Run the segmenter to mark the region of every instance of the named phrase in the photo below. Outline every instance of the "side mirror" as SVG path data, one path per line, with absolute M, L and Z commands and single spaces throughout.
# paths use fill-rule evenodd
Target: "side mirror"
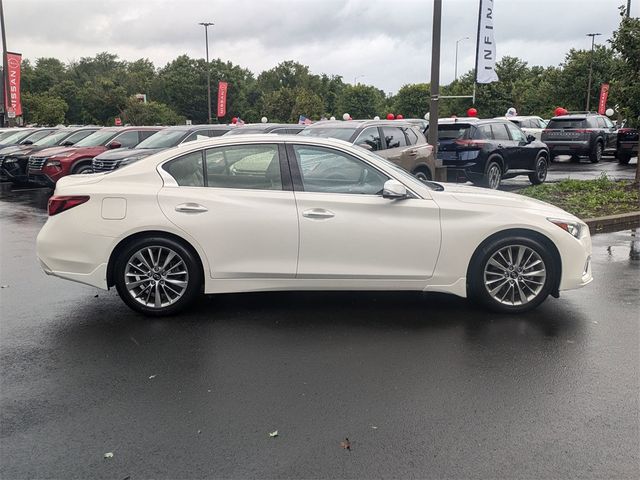
M 372 151 L 373 150 L 371 146 L 372 145 L 370 145 L 366 143 L 361 143 L 356 146 L 358 146 L 368 151 Z
M 114 141 L 111 142 L 106 146 L 110 149 L 115 149 L 123 147 L 121 146 L 123 145 L 119 142 L 114 140 Z
M 530 143 L 536 140 L 536 137 L 532 135 L 527 135 L 527 137 L 526 138 L 528 143 Z
M 33 143 L 33 141 L 31 140 L 25 140 L 21 143 L 24 145 L 32 145 Z
M 403 184 L 396 180 L 391 179 L 385 182 L 383 188 L 383 198 L 392 199 L 403 199 L 408 197 L 406 188 Z
M 74 142 L 70 141 L 66 140 L 68 141 L 64 141 L 61 145 L 62 146 L 73 146 L 74 144 Z

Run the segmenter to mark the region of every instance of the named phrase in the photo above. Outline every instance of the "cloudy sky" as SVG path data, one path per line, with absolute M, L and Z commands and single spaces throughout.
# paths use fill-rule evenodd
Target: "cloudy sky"
M 127 61 L 147 57 L 159 67 L 181 54 L 204 58 L 204 32 L 197 22 L 210 21 L 216 24 L 210 32 L 210 56 L 244 66 L 257 73 L 289 58 L 309 65 L 314 73 L 341 74 L 347 82 L 357 81 L 378 86 L 388 92 L 396 92 L 403 84 L 429 81 L 433 0 L 48 0 L 47 0 L 4 0 L 8 48 L 30 59 L 51 56 L 67 61 L 109 50 Z M 531 64 L 558 65 L 570 48 L 587 48 L 591 45 L 585 34 L 589 32 L 603 33 L 597 42 L 605 42 L 620 21 L 618 7 L 627 0 L 495 0 L 495 32 L 498 58 L 507 55 L 518 56 Z M 454 79 L 455 40 L 471 37 L 459 43 L 458 72 L 465 72 L 474 66 L 478 0 L 443 0 L 441 83 L 445 84 Z M 638 15 L 638 6 L 634 4 L 631 14 Z

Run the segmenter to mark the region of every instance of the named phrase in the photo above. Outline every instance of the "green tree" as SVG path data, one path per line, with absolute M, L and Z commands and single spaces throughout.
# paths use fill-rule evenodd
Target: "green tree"
M 429 84 L 424 83 L 404 85 L 398 92 L 393 99 L 392 105 L 393 113 L 397 114 L 401 114 L 406 118 L 422 118 L 429 109 L 430 97 L 430 88 Z
M 126 107 L 121 114 L 124 123 L 135 125 L 176 125 L 185 123 L 185 118 L 177 114 L 169 107 L 162 103 L 151 101 L 144 103 L 138 100 L 134 97 L 130 97 L 126 103 Z
M 324 104 L 321 97 L 311 91 L 304 88 L 299 88 L 293 91 L 294 101 L 292 110 L 287 120 L 291 122 L 297 122 L 300 115 L 304 115 L 305 117 L 319 119 L 324 112 Z
M 617 102 L 619 106 L 619 113 L 627 119 L 630 125 L 640 128 L 640 18 L 626 17 L 622 8 L 623 17 L 618 28 L 613 34 L 611 45 L 618 60 L 613 71 L 613 84 L 611 88 L 617 93 Z
M 66 111 L 68 107 L 65 101 L 59 97 L 53 96 L 47 93 L 30 93 L 26 92 L 22 97 L 23 109 L 23 116 L 26 123 L 34 123 L 40 125 L 47 125 L 52 126 L 64 123 Z
M 335 118 L 341 118 L 344 113 L 349 113 L 353 119 L 361 118 L 360 119 L 372 118 L 383 113 L 385 100 L 385 96 L 383 91 L 372 86 L 360 84 L 355 86 L 347 85 L 342 90 L 337 102 L 338 115 Z

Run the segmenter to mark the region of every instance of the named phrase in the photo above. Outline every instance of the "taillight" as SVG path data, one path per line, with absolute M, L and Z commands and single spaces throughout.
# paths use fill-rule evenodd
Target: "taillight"
M 88 201 L 90 197 L 88 196 L 82 196 L 54 196 L 49 199 L 48 204 L 48 212 L 49 216 L 52 216 L 79 205 Z
M 461 146 L 468 148 L 473 148 L 482 149 L 486 143 L 485 141 L 479 140 L 470 140 L 458 139 L 454 141 L 455 144 Z

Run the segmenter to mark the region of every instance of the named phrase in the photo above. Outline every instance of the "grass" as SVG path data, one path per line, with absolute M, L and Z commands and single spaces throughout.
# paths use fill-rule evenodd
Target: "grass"
M 573 214 L 582 219 L 592 218 L 616 214 L 640 211 L 640 187 L 632 181 L 615 181 L 610 179 L 603 173 L 600 178 L 593 180 L 566 180 L 555 183 L 547 183 L 522 189 L 517 193 L 547 202 L 557 206 Z

